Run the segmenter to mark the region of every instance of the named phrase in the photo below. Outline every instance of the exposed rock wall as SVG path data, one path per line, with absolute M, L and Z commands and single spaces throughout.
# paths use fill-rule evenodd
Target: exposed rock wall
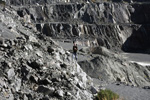
M 27 5 L 32 4 L 30 5 L 35 4 L 42 4 L 42 5 L 54 3 L 74 3 L 81 2 L 79 3 L 83 2 L 87 2 L 89 0 L 11 0 L 7 1 L 8 4 L 15 5 Z
M 134 23 L 139 24 L 139 27 L 135 28 L 137 29 L 132 31 L 132 35 L 127 39 L 123 46 L 123 50 L 129 52 L 138 52 L 149 53 L 150 47 L 149 48 L 150 39 L 149 41 L 150 35 L 149 27 L 150 21 L 150 11 L 148 10 L 150 6 L 149 6 L 150 4 L 148 3 L 144 3 L 146 4 L 136 4 L 131 6 L 136 10 L 132 13 L 131 14 L 131 21 Z
M 127 3 L 135 3 L 142 2 L 146 2 L 146 3 L 150 1 L 148 0 L 107 0 L 109 1 L 105 0 L 6 0 L 8 4 L 17 5 L 25 5 L 38 3 L 39 4 L 43 4 L 48 3 L 46 4 L 57 3 L 81 3 L 82 2 L 87 3 L 91 2 L 89 3 L 102 2 L 115 2 L 120 3 L 118 2 Z
M 135 10 L 131 6 L 127 4 L 115 3 L 82 3 L 78 4 L 75 3 L 71 4 L 58 4 L 42 6 L 32 6 L 30 7 L 26 6 L 21 8 L 23 9 L 18 9 L 18 12 L 22 13 L 26 13 L 30 14 L 33 18 L 32 17 L 32 21 L 37 23 L 40 22 L 59 22 L 57 23 L 61 22 L 83 24 L 116 24 L 124 23 L 122 24 L 130 23 L 131 21 L 130 16 L 130 11 L 134 11 Z M 19 6 L 18 8 L 20 8 Z
M 130 26 L 126 25 L 128 26 L 111 25 L 78 25 L 80 26 L 76 25 L 60 24 L 45 24 L 42 29 L 42 32 L 48 36 L 60 38 L 66 38 L 66 36 L 71 39 L 71 38 L 75 36 L 91 38 L 96 38 L 97 42 L 99 46 L 104 46 L 110 49 L 112 49 L 112 48 L 117 50 L 117 49 L 122 47 L 123 42 L 125 42 L 126 38 L 131 35 L 130 33 L 135 29 Z M 131 26 L 134 27 L 134 26 L 135 25 Z
M 32 24 L 36 24 L 38 30 L 44 34 L 45 34 L 54 38 L 58 38 L 62 37 L 71 38 L 75 37 L 82 38 L 88 37 L 89 40 L 92 37 L 97 39 L 99 43 L 99 45 L 101 45 L 105 46 L 110 49 L 116 49 L 116 48 L 120 49 L 122 44 L 123 44 L 127 37 L 131 35 L 133 29 L 130 28 L 131 16 L 130 12 L 134 11 L 135 10 L 131 6 L 126 4 L 108 3 L 82 3 L 78 4 L 60 4 L 56 5 L 56 4 L 52 5 L 42 6 L 36 6 L 18 9 L 18 13 L 23 19 L 26 15 L 30 15 L 31 17 L 29 18 Z M 99 42 L 101 41 L 102 43 Z
M 69 38 L 71 39 L 75 37 L 78 38 L 86 38 L 90 40 L 91 37 L 97 39 L 99 43 L 98 44 L 114 50 L 120 50 L 122 46 L 123 51 L 127 51 L 131 52 L 135 50 L 140 51 L 142 50 L 139 48 L 147 49 L 144 52 L 150 47 L 146 44 L 150 43 L 144 39 L 141 38 L 143 42 L 139 40 L 134 38 L 135 39 L 131 40 L 133 38 L 128 38 L 134 34 L 136 38 L 137 36 L 138 38 L 138 34 L 142 34 L 139 36 L 149 36 L 148 29 L 145 24 L 148 24 L 150 20 L 149 19 L 149 4 L 140 4 L 136 3 L 131 4 L 125 3 L 100 3 L 96 2 L 98 3 L 78 3 L 80 4 L 75 3 L 65 4 L 66 3 L 58 4 L 51 4 L 43 6 L 33 6 L 29 7 L 27 6 L 14 8 L 19 10 L 18 11 L 18 15 L 19 14 L 21 18 L 25 19 L 24 22 L 27 23 L 31 23 L 36 25 L 37 29 L 41 32 L 46 35 L 54 38 L 58 38 L 62 37 Z M 143 44 L 146 46 L 143 48 L 141 44 Z M 136 39 L 137 43 L 137 44 L 134 42 Z M 132 44 L 136 44 L 136 45 L 132 45 Z M 25 21 L 28 20 L 30 21 Z

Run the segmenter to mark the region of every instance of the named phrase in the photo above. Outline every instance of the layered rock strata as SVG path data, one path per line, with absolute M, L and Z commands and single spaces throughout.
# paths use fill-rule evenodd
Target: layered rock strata
M 80 38 L 81 40 L 85 38 L 90 40 L 92 38 L 97 40 L 99 46 L 104 46 L 108 48 L 109 49 L 116 50 L 120 50 L 122 47 L 122 50 L 130 52 L 138 52 L 142 51 L 145 52 L 149 51 L 149 39 L 147 42 L 147 39 L 142 39 L 145 38 L 149 38 L 149 28 L 148 30 L 149 22 L 149 11 L 146 9 L 149 9 L 149 3 L 140 4 L 138 3 L 133 4 L 125 3 L 116 3 L 106 2 L 102 3 L 99 2 L 95 3 L 68 3 L 54 4 L 26 6 L 12 6 L 13 8 L 17 10 L 18 15 L 24 20 L 24 23 L 30 23 L 36 25 L 37 30 L 48 36 L 55 38 L 71 38 L 69 39 L 76 38 L 76 39 Z

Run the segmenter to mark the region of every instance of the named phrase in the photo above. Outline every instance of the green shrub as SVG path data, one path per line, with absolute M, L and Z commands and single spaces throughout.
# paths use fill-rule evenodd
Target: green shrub
M 100 90 L 102 91 L 98 92 L 96 99 L 97 100 L 117 100 L 119 97 L 119 95 L 115 93 L 110 90 Z

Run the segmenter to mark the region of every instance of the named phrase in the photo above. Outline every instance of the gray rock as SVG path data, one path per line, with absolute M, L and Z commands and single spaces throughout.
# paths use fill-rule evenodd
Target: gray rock
M 12 68 L 8 70 L 7 75 L 8 75 L 8 79 L 12 79 L 15 75 L 14 68 Z
M 48 46 L 47 49 L 48 52 L 51 53 L 55 50 L 50 46 Z
M 45 95 L 51 95 L 52 96 L 55 90 L 52 86 L 52 89 L 51 87 L 49 88 L 45 86 L 39 86 L 37 90 L 36 91 L 44 94 Z
M 91 52 L 90 48 L 86 47 L 82 48 L 78 51 L 80 51 L 84 53 L 90 53 Z
M 144 87 L 142 88 L 144 89 L 150 89 L 150 86 L 146 86 Z
M 18 92 L 21 88 L 21 83 L 22 85 L 21 80 L 22 79 L 17 78 L 19 79 L 16 79 L 15 84 L 15 90 Z
M 0 80 L 0 87 L 6 87 L 6 83 L 1 79 Z
M 37 83 L 39 78 L 37 76 L 33 75 L 30 76 L 30 81 Z
M 112 54 L 107 48 L 103 47 L 95 47 L 91 48 L 92 55 L 93 54 L 97 54 L 107 56 L 111 56 Z
M 43 57 L 43 53 L 40 51 L 35 51 L 35 52 L 39 57 Z
M 8 100 L 14 100 L 14 98 L 13 94 L 10 94 Z
M 64 95 L 64 94 L 63 90 L 57 90 L 57 92 L 55 92 L 59 95 L 57 96 L 63 97 Z
M 43 85 L 47 85 L 53 82 L 47 78 L 45 79 L 40 80 L 39 79 L 38 84 Z
M 28 50 L 33 50 L 33 49 L 32 45 L 25 45 L 25 49 Z
M 28 64 L 31 68 L 36 69 L 40 69 L 41 66 L 39 62 L 35 61 L 31 61 L 33 62 L 28 62 Z
M 92 86 L 91 85 L 91 89 L 90 89 L 92 93 L 92 94 L 96 94 L 97 92 L 97 90 Z
M 4 75 L 2 70 L 0 68 L 0 77 L 3 77 Z
M 38 40 L 33 36 L 29 36 L 29 41 L 33 42 L 38 43 Z
M 51 77 L 54 78 L 59 78 L 61 75 L 62 74 L 57 71 L 56 71 L 52 73 Z
M 23 100 L 28 100 L 28 97 L 25 95 L 24 94 Z
M 94 47 L 92 52 L 99 56 L 95 57 L 90 60 L 84 61 L 81 64 L 83 68 L 89 75 L 108 81 L 119 81 L 127 84 L 143 86 L 145 85 L 149 85 L 149 69 L 145 68 L 136 64 L 127 63 L 116 55 L 115 55 L 107 49 L 118 51 L 122 49 L 128 51 L 140 51 L 149 52 L 149 21 L 149 3 L 142 4 L 134 3 L 133 4 L 127 3 L 104 3 L 99 1 L 94 3 L 90 0 L 24 0 L 7 0 L 7 4 L 12 6 L 6 6 L 6 12 L 0 11 L 0 35 L 3 39 L 1 41 L 2 46 L 0 48 L 0 67 L 0 71 L 4 71 L 0 77 L 5 78 L 5 86 L 2 91 L 12 90 L 13 93 L 9 92 L 14 96 L 14 99 L 22 99 L 25 94 L 29 100 L 40 99 L 49 99 L 54 98 L 59 99 L 54 92 L 57 92 L 58 96 L 65 100 L 90 100 L 92 96 L 87 89 L 90 83 L 87 74 L 83 72 L 79 65 L 68 60 L 72 56 L 68 54 L 51 39 L 49 38 L 63 38 L 63 42 L 67 38 L 71 39 L 88 40 L 88 42 L 84 43 L 90 46 L 104 46 L 102 47 Z M 7 61 L 12 63 L 9 70 L 2 61 Z M 15 40 L 13 44 L 10 39 Z M 86 53 L 89 50 L 82 50 Z M 131 2 L 131 0 L 123 0 L 126 1 Z M 35 28 L 39 31 L 40 32 L 36 32 Z M 64 95 L 68 92 L 71 94 Z M 140 0 L 132 0 L 134 2 Z M 7 98 L 1 99 L 6 100 Z M 12 5 L 17 5 L 16 7 Z M 32 5 L 27 6 L 28 4 Z M 33 90 L 37 89 L 37 91 Z
M 80 81 L 77 85 L 79 88 L 84 89 L 85 88 L 83 83 L 81 82 Z

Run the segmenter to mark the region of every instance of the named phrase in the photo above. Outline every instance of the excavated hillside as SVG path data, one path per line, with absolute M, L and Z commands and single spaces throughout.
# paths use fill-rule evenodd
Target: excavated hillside
M 118 82 L 127 85 L 150 88 L 150 66 L 143 66 L 136 63 L 130 62 L 123 56 L 119 52 L 123 52 L 150 53 L 150 32 L 149 28 L 150 16 L 150 10 L 149 12 L 150 2 L 146 0 L 76 0 L 9 0 L 6 4 L 6 11 L 0 11 L 0 38 L 1 42 L 0 51 L 0 59 L 1 65 L 0 72 L 2 72 L 0 75 L 0 90 L 4 92 L 0 96 L 1 100 L 6 99 L 12 100 L 14 99 L 31 100 L 35 99 L 40 100 L 53 100 L 57 99 L 68 100 L 88 100 L 92 99 L 92 95 L 88 88 L 92 85 L 90 77 L 98 79 L 102 81 L 106 81 L 107 83 Z M 70 48 L 65 45 L 68 45 L 69 46 L 73 40 L 77 40 L 77 43 L 81 45 L 79 52 L 79 56 L 78 63 L 72 61 L 72 54 L 64 49 Z M 64 41 L 66 40 L 68 44 L 59 45 L 52 39 Z M 64 45 L 66 48 L 59 47 Z M 82 47 L 86 45 L 88 47 Z M 127 98 L 131 100 L 133 99 Z
M 80 1 L 68 0 L 70 1 L 64 0 L 56 1 L 51 0 L 43 1 L 36 1 L 32 0 L 32 2 L 27 1 L 29 0 L 23 2 L 15 0 L 10 0 L 9 4 L 10 3 L 14 9 L 16 9 L 20 17 L 24 19 L 25 23 L 29 23 L 34 24 L 37 28 L 37 30 L 48 36 L 55 38 L 80 38 L 81 40 L 85 38 L 90 40 L 92 37 L 91 44 L 108 47 L 106 48 L 110 49 L 117 50 L 117 51 L 121 49 L 128 52 L 145 52 L 149 53 L 149 31 L 149 10 L 149 3 L 143 3 L 135 2 L 131 3 L 131 4 L 127 2 L 123 3 L 119 2 L 115 3 L 109 2 L 94 2 L 90 1 L 90 3 L 86 1 Z

